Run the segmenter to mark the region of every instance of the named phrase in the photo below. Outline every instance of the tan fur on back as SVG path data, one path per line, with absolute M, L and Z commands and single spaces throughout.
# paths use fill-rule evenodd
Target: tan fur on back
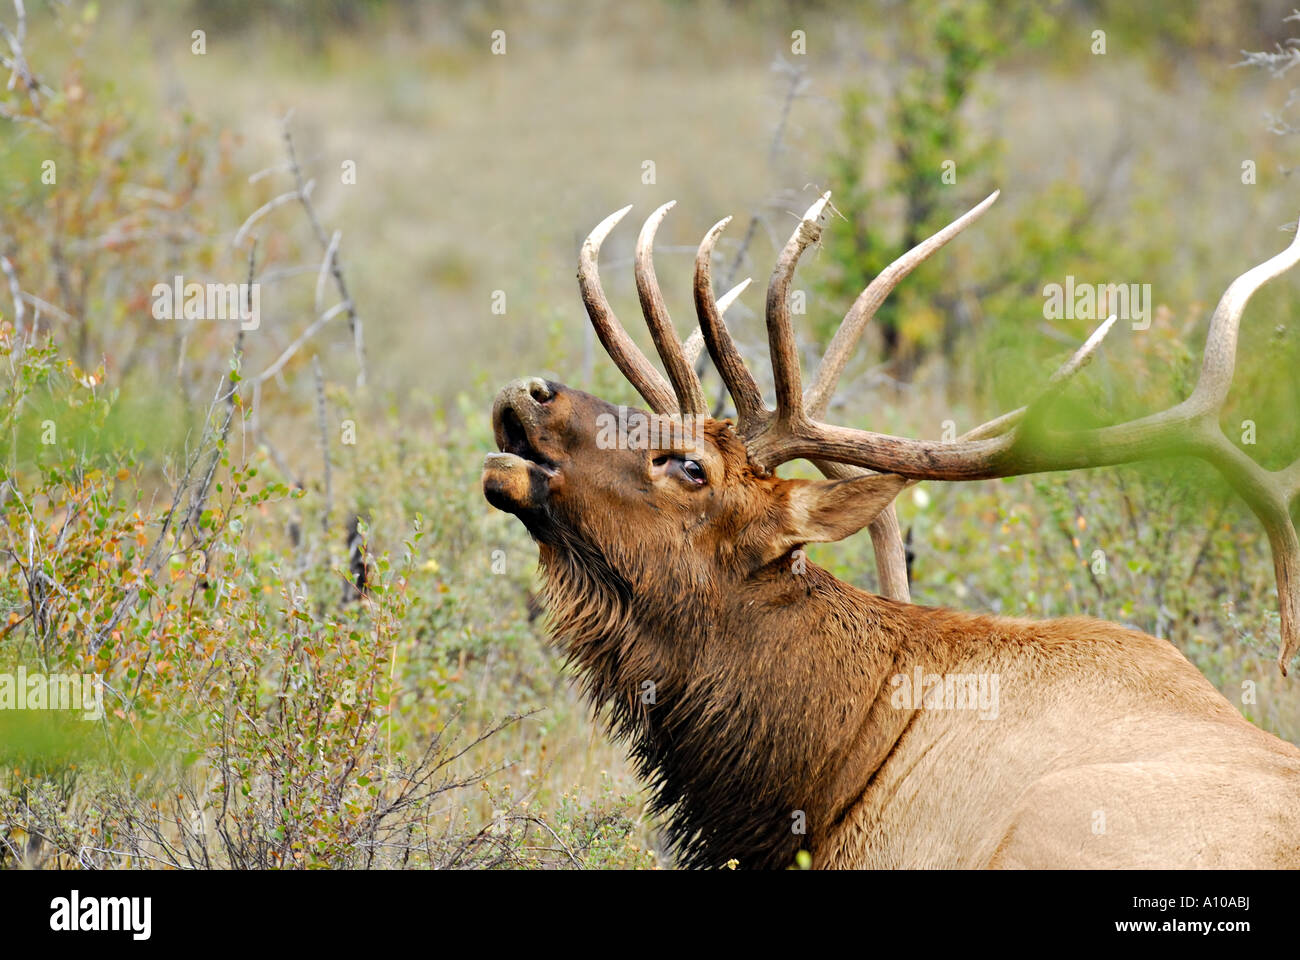
M 1031 622 L 938 612 L 926 618 L 941 631 L 971 632 L 981 638 L 946 669 L 954 673 L 995 672 L 1000 676 L 999 716 L 995 721 L 962 711 L 918 711 L 889 761 L 876 773 L 871 790 L 847 813 L 844 824 L 814 854 L 821 867 L 1294 867 L 1300 864 L 1300 750 L 1251 726 L 1169 643 L 1088 618 Z

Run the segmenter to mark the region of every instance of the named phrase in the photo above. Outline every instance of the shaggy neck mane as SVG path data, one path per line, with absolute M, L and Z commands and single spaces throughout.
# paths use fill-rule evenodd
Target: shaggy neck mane
M 858 799 L 910 720 L 910 714 L 890 709 L 887 676 L 903 668 L 904 656 L 886 641 L 869 650 L 856 638 L 897 636 L 905 644 L 898 604 L 855 590 L 810 564 L 806 575 L 794 579 L 778 564 L 754 586 L 761 600 L 734 623 L 704 601 L 666 601 L 642 598 L 593 546 L 564 536 L 540 549 L 553 637 L 577 671 L 583 691 L 596 710 L 608 709 L 607 722 L 614 739 L 626 741 L 639 773 L 652 790 L 652 811 L 666 816 L 665 834 L 681 867 L 718 867 L 735 858 L 745 868 L 786 868 Z M 798 599 L 804 637 L 778 614 L 774 631 L 753 620 L 755 609 L 781 610 Z M 839 649 L 816 639 L 833 620 L 852 649 Z M 845 769 L 855 770 L 857 780 L 844 781 Z

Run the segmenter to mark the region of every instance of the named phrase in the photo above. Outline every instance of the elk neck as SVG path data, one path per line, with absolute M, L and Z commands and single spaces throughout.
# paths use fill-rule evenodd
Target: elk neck
M 891 601 L 860 591 L 810 563 L 793 575 L 788 557 L 771 564 L 736 589 L 722 592 L 697 583 L 690 589 L 639 590 L 587 544 L 569 543 L 541 549 L 553 638 L 576 669 L 584 693 L 618 739 L 626 740 L 639 772 L 653 790 L 653 810 L 666 815 L 666 833 L 681 866 L 716 867 L 736 858 L 742 867 L 779 868 L 791 866 L 799 849 L 814 849 L 857 802 L 910 724 L 914 712 L 890 707 L 890 678 L 923 663 L 927 670 L 944 669 L 955 651 L 938 640 L 945 631 L 925 622 L 946 612 Z

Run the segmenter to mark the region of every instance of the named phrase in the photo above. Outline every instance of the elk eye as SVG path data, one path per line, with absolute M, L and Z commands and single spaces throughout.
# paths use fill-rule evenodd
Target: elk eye
M 664 454 L 654 458 L 652 462 L 655 467 L 663 469 L 663 473 L 683 479 L 693 485 L 699 486 L 707 483 L 707 473 L 698 461 L 688 459 L 678 454 Z
M 707 475 L 702 467 L 697 461 L 687 459 L 682 461 L 682 471 L 687 478 L 693 482 L 699 484 L 704 484 L 707 480 Z

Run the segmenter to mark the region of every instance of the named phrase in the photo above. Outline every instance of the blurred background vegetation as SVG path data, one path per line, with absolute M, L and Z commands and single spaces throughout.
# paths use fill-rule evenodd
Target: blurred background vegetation
M 1214 302 L 1234 276 L 1282 248 L 1300 205 L 1291 170 L 1300 151 L 1286 136 L 1288 2 L 654 2 L 627 4 L 199 0 L 173 4 L 26 1 L 24 18 L 0 5 L 7 91 L 0 91 L 0 435 L 3 441 L 0 668 L 103 673 L 108 716 L 43 726 L 0 710 L 0 866 L 375 866 L 666 867 L 639 783 L 570 686 L 532 599 L 537 552 L 515 520 L 489 510 L 477 490 L 492 395 L 507 378 L 539 373 L 626 403 L 635 397 L 594 343 L 572 282 L 580 238 L 612 209 L 680 201 L 660 232 L 657 273 L 684 330 L 694 245 L 716 219 L 734 213 L 717 280 L 766 278 L 780 244 L 816 194 L 830 188 L 838 212 L 800 270 L 802 347 L 813 363 L 860 289 L 899 253 L 1000 187 L 994 210 L 908 279 L 880 311 L 832 409 L 837 422 L 928 438 L 965 430 L 1025 400 L 1095 324 L 1044 318 L 1042 286 L 1056 282 L 1151 284 L 1154 312 L 1147 331 L 1121 324 L 1055 414 L 1082 425 L 1153 411 L 1187 395 Z M 921 484 L 899 504 L 912 543 L 915 602 L 1038 616 L 1083 612 L 1134 625 L 1175 642 L 1254 723 L 1300 741 L 1300 701 L 1275 670 L 1276 596 L 1266 542 L 1255 521 L 1207 468 L 1179 462 L 966 486 Z M 1294 277 L 1260 292 L 1245 317 L 1227 435 L 1254 421 L 1253 457 L 1278 468 L 1300 453 Z M 153 319 L 154 283 L 245 281 L 250 266 L 263 291 L 261 326 Z M 630 260 L 634 231 L 624 226 L 605 244 L 604 286 L 640 340 Z M 813 559 L 869 590 L 875 582 L 868 540 L 813 548 Z M 758 292 L 727 314 L 751 366 L 769 378 Z M 1245 50 L 1282 51 L 1268 69 L 1238 66 Z

